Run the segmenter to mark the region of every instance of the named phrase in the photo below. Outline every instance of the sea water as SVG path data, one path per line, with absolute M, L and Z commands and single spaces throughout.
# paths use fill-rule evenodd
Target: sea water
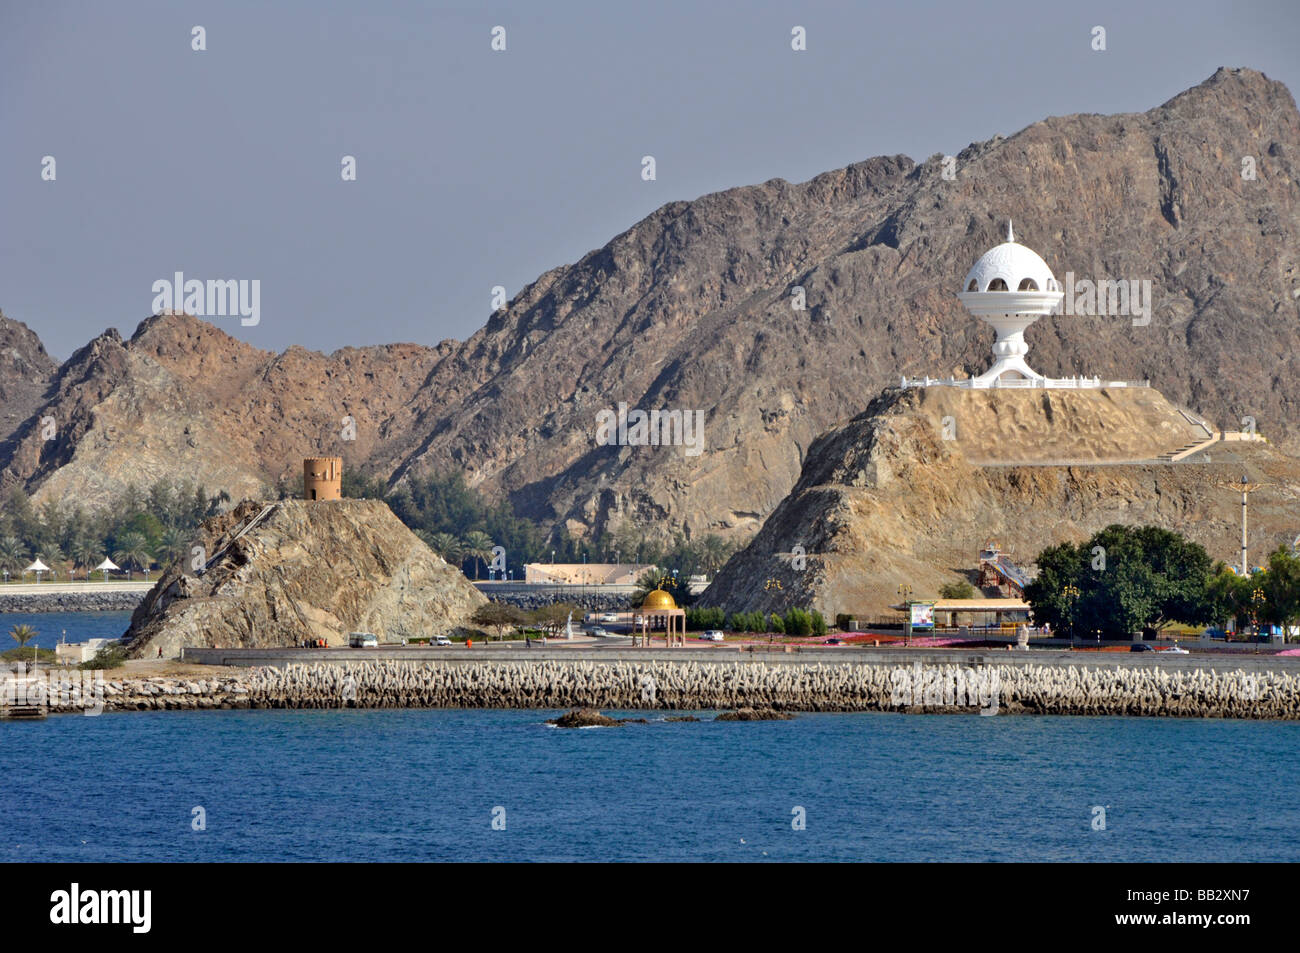
M 576 731 L 545 724 L 557 712 L 520 710 L 254 710 L 120 713 L 0 724 L 0 861 L 524 860 L 707 861 L 1294 861 L 1300 859 L 1300 809 L 1295 800 L 1300 723 L 1186 719 L 884 714 L 802 714 L 787 722 L 666 722 L 661 713 L 625 713 L 651 722 Z

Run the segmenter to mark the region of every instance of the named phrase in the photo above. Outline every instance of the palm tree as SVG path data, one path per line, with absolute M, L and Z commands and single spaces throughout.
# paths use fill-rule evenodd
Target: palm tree
M 169 562 L 183 558 L 187 553 L 189 546 L 188 534 L 177 527 L 165 531 L 156 554 Z
M 18 624 L 13 627 L 10 632 L 10 636 L 18 643 L 19 648 L 23 647 L 39 633 L 32 626 L 25 624 Z
M 128 532 L 118 539 L 118 548 L 113 554 L 113 560 L 124 566 L 134 564 L 143 571 L 147 567 L 152 559 L 147 541 L 143 534 L 136 532 Z
M 492 554 L 493 543 L 491 537 L 481 531 L 472 531 L 466 535 L 463 541 L 462 557 L 474 559 L 475 579 L 479 579 L 479 568 L 478 564 L 481 559 L 485 565 Z
M 35 552 L 36 557 L 49 566 L 55 578 L 60 565 L 64 562 L 65 558 L 60 546 L 55 542 L 44 542 L 37 545 Z
M 461 542 L 451 533 L 441 532 L 430 536 L 425 540 L 433 550 L 447 562 L 452 565 L 458 565 L 463 561 L 464 553 Z
M 87 569 L 87 578 L 90 568 L 102 560 L 102 547 L 100 543 L 88 537 L 83 536 L 74 540 L 69 550 L 69 554 L 72 558 L 75 566 Z
M 18 538 L 13 536 L 0 537 L 0 570 L 7 570 L 13 573 L 19 572 L 23 567 L 28 554 L 26 548 Z

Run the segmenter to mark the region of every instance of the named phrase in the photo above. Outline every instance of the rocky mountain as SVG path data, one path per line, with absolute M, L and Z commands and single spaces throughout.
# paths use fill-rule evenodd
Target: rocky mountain
M 1240 495 L 1219 485 L 1242 477 L 1268 484 L 1250 497 L 1251 565 L 1261 564 L 1278 544 L 1289 544 L 1300 529 L 1294 516 L 1300 496 L 1300 461 L 1262 442 L 1222 441 L 1177 463 L 1158 462 L 1158 456 L 1207 439 L 1208 435 L 1153 389 L 978 391 L 951 387 L 887 391 L 862 414 L 815 440 L 796 486 L 747 547 L 731 558 L 699 601 L 733 610 L 783 611 L 793 605 L 872 618 L 887 617 L 905 582 L 915 598 L 935 598 L 941 584 L 975 579 L 980 549 L 992 541 L 1027 568 L 1043 547 L 1064 541 L 1079 542 L 1111 523 L 1161 525 L 1201 543 L 1214 558 L 1237 563 L 1241 528 Z
M 37 335 L 24 324 L 0 313 L 0 446 L 25 421 L 32 415 L 41 403 L 45 391 L 57 370 L 57 364 L 49 357 Z
M 343 349 L 328 356 L 296 347 L 278 355 L 242 343 L 207 322 L 186 316 L 162 315 L 145 319 L 128 341 L 112 328 L 78 351 L 58 370 L 48 402 L 19 428 L 8 448 L 0 448 L 0 481 L 24 483 L 44 498 L 104 501 L 129 481 L 145 487 L 160 479 L 191 479 L 213 492 L 224 488 L 235 499 L 261 496 L 279 479 L 301 482 L 301 458 L 325 452 L 343 456 L 346 466 L 362 467 L 375 452 L 380 424 L 412 397 L 438 358 L 450 349 L 403 344 Z M 55 439 L 45 440 L 39 417 L 52 416 L 57 426 Z
M 344 645 L 350 631 L 372 631 L 383 642 L 445 634 L 467 623 L 475 608 L 487 601 L 461 572 L 447 564 L 401 523 L 383 503 L 375 500 L 305 501 L 287 500 L 272 504 L 259 521 L 265 504 L 249 501 L 203 524 L 195 538 L 208 557 L 206 572 L 195 573 L 188 557 L 169 568 L 135 611 L 126 638 L 132 656 L 175 655 L 181 647 L 288 647 L 308 638 L 325 638 L 330 645 Z
M 1028 333 L 1030 363 L 1042 373 L 1150 380 L 1171 399 L 1229 427 L 1247 415 L 1283 450 L 1300 447 L 1295 410 L 1300 394 L 1300 115 L 1287 88 L 1251 70 L 1221 69 L 1204 83 L 1143 114 L 1060 116 L 969 146 L 953 160 L 879 157 L 796 184 L 775 180 L 664 206 L 581 261 L 540 276 L 466 342 L 368 348 L 321 355 L 295 349 L 278 356 L 254 350 L 191 318 L 150 318 L 128 342 L 109 331 L 63 366 L 46 410 L 61 422 L 60 438 L 47 446 L 29 419 L 0 456 L 0 479 L 50 495 L 79 489 L 96 498 L 109 483 L 178 473 L 240 495 L 295 468 L 305 453 L 341 453 L 347 465 L 399 481 L 426 470 L 458 469 L 532 518 L 586 535 L 635 519 L 651 532 L 750 536 L 791 489 L 816 436 L 858 412 L 901 375 L 969 375 L 988 366 L 992 331 L 966 314 L 955 297 L 967 268 L 1015 222 L 1018 238 L 1044 256 L 1058 276 L 1152 281 L 1152 320 L 1064 316 L 1038 322 Z M 679 446 L 598 445 L 598 415 L 622 404 L 639 410 L 699 410 L 706 415 L 701 453 Z M 339 436 L 345 414 L 358 421 L 354 442 Z

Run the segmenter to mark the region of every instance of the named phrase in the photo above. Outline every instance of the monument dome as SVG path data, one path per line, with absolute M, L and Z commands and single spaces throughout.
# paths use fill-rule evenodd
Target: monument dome
M 1008 241 L 991 248 L 978 260 L 967 274 L 962 287 L 962 292 L 1013 291 L 1058 291 L 1059 286 L 1046 262 L 1033 250 L 1015 241 L 1011 223 L 1008 223 Z
M 655 610 L 673 610 L 678 608 L 671 594 L 662 589 L 656 589 L 648 593 L 642 604 L 642 609 Z

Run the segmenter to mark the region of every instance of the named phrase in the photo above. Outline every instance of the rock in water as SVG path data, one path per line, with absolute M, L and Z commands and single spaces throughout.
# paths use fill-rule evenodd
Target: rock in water
M 723 712 L 716 716 L 715 721 L 758 721 L 781 720 L 792 720 L 794 715 L 768 708 L 757 709 L 750 707 L 743 707 L 732 711 Z
M 597 726 L 616 726 L 622 724 L 622 721 L 608 717 L 595 709 L 586 708 L 584 709 L 575 709 L 555 719 L 551 719 L 546 723 L 566 728 L 575 728 Z
M 192 545 L 203 547 L 207 568 L 196 573 L 189 555 L 168 570 L 135 611 L 127 634 L 129 655 L 152 657 L 160 646 L 169 657 L 183 647 L 290 647 L 310 638 L 324 638 L 331 645 L 345 644 L 349 631 L 373 631 L 382 644 L 446 634 L 465 624 L 476 607 L 487 601 L 460 571 L 446 563 L 400 522 L 383 501 L 346 499 L 335 501 L 284 500 L 271 503 L 245 501 L 229 513 L 208 520 L 197 531 Z M 268 507 L 269 511 L 242 535 L 238 535 Z

